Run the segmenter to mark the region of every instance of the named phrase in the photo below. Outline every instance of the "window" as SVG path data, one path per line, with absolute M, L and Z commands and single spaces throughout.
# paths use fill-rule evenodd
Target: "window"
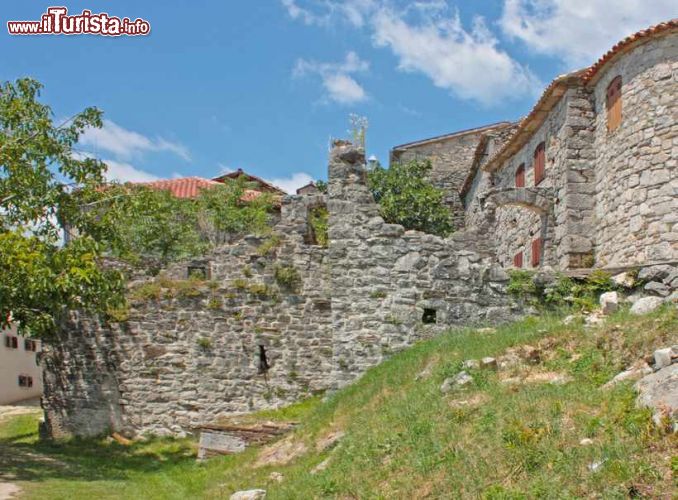
M 612 80 L 607 89 L 606 103 L 607 115 L 607 128 L 610 133 L 620 126 L 622 119 L 622 101 L 621 97 L 622 81 L 621 76 L 618 76 Z
M 523 266 L 523 252 L 521 251 L 516 254 L 515 255 L 513 259 L 513 266 L 516 268 L 522 268 Z
M 26 351 L 30 351 L 35 352 L 37 349 L 37 342 L 33 340 L 28 339 L 24 339 L 24 348 Z
M 13 349 L 17 349 L 18 347 L 18 339 L 16 336 L 6 335 L 5 338 L 5 347 Z
M 545 175 L 545 143 L 543 142 L 536 147 L 534 154 L 534 185 L 536 186 L 544 179 Z
M 435 309 L 425 308 L 422 317 L 422 322 L 425 324 L 435 324 L 437 321 L 437 312 Z
M 515 176 L 515 187 L 525 187 L 525 165 L 524 163 L 520 165 L 519 165 L 516 171 Z
M 33 379 L 31 376 L 25 375 L 19 375 L 18 379 L 18 383 L 19 387 L 27 388 L 31 388 L 33 385 Z
M 531 263 L 532 267 L 539 267 L 541 262 L 542 242 L 541 238 L 538 238 L 532 241 L 531 250 Z

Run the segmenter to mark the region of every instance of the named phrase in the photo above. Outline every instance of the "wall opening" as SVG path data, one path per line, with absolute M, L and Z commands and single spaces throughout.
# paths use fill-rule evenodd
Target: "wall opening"
M 270 368 L 267 358 L 266 350 L 263 345 L 259 345 L 259 361 L 258 368 L 259 374 L 265 374 Z
M 422 317 L 422 322 L 425 324 L 435 324 L 437 321 L 437 309 L 425 308 Z
M 209 277 L 207 266 L 203 265 L 189 265 L 187 268 L 187 278 L 192 279 L 207 280 Z

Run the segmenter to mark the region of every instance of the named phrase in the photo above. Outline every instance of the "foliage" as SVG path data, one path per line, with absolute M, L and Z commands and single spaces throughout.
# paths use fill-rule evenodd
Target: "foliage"
M 323 193 L 327 193 L 328 186 L 326 181 L 319 179 L 315 181 L 315 185 L 319 192 Z
M 103 249 L 99 241 L 89 235 L 80 237 L 68 245 L 62 246 L 59 221 L 79 211 L 74 189 L 85 195 L 95 196 L 103 180 L 106 167 L 102 162 L 76 154 L 73 149 L 80 135 L 87 127 L 101 127 L 101 111 L 90 107 L 60 125 L 54 125 L 50 107 L 38 101 L 42 84 L 26 77 L 13 83 L 6 82 L 0 86 L 0 235 L 0 326 L 5 326 L 11 315 L 25 333 L 42 336 L 52 333 L 65 310 L 73 308 L 102 312 L 120 307 L 123 301 L 123 281 L 120 272 L 99 267 L 99 258 Z M 74 229 L 84 229 L 84 217 L 79 217 Z
M 259 246 L 257 249 L 257 254 L 263 257 L 269 255 L 274 252 L 277 247 L 281 244 L 281 238 L 279 234 L 273 233 L 263 242 Z
M 197 339 L 197 343 L 200 348 L 204 350 L 209 350 L 211 347 L 211 341 L 209 338 L 205 337 L 201 337 Z
M 544 300 L 546 304 L 555 305 L 560 305 L 569 304 L 574 306 L 579 309 L 593 310 L 597 307 L 599 295 L 603 293 L 614 289 L 614 285 L 609 274 L 600 270 L 596 270 L 583 279 L 575 279 L 560 275 L 554 284 L 546 288 L 544 292 Z
M 290 289 L 294 289 L 301 283 L 301 279 L 297 269 L 292 266 L 280 266 L 280 265 L 275 268 L 274 272 L 274 276 L 277 283 L 282 286 Z
M 508 270 L 508 272 L 510 279 L 506 290 L 511 294 L 524 298 L 536 295 L 538 291 L 535 283 L 533 279 L 535 274 L 527 270 L 518 269 Z
M 448 235 L 452 230 L 450 209 L 443 203 L 443 191 L 432 185 L 428 179 L 432 167 L 429 161 L 414 160 L 406 163 L 393 163 L 389 169 L 378 166 L 368 172 L 368 184 L 376 201 L 380 206 L 381 215 L 387 222 L 401 224 L 406 228 L 418 230 L 442 236 Z
M 313 238 L 314 241 L 320 246 L 327 247 L 329 243 L 328 231 L 329 229 L 329 213 L 326 207 L 314 207 L 309 212 L 309 223 Z

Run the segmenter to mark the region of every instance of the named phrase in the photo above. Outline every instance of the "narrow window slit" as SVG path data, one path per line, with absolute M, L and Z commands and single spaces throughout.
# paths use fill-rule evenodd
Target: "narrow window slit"
M 258 371 L 259 369 L 259 374 L 263 374 L 267 372 L 270 368 L 270 366 L 267 359 L 266 350 L 263 345 L 259 345 L 259 364 Z
M 435 324 L 437 321 L 437 311 L 434 309 L 429 308 L 425 308 L 422 317 L 422 322 L 425 324 Z

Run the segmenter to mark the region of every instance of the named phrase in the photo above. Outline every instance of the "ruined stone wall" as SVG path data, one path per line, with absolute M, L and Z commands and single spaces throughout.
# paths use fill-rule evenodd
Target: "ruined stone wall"
M 281 239 L 274 246 L 270 237 L 249 237 L 217 249 L 199 261 L 172 265 L 158 278 L 143 278 L 131 284 L 129 320 L 111 324 L 74 312 L 58 339 L 47 348 L 44 356 L 46 429 L 51 436 L 98 434 L 112 430 L 128 433 L 180 434 L 225 415 L 281 406 L 322 390 L 346 384 L 393 353 L 455 325 L 505 321 L 519 316 L 523 309 L 504 294 L 509 277 L 494 264 L 491 241 L 476 232 L 459 232 L 447 240 L 384 222 L 365 183 L 366 174 L 363 153 L 344 143 L 333 150 L 330 167 L 329 196 L 287 197 L 282 204 L 282 222 L 274 229 Z M 326 203 L 330 214 L 329 249 L 308 244 L 307 210 Z M 300 279 L 295 287 L 283 286 L 276 277 L 276 268 L 296 268 Z M 187 280 L 189 270 L 204 268 L 208 275 L 203 281 Z M 262 367 L 261 348 L 265 353 L 268 367 Z
M 365 173 L 362 154 L 346 144 L 336 147 L 332 152 L 329 174 L 330 249 L 334 341 L 333 378 L 338 387 L 349 382 L 366 369 L 377 364 L 390 354 L 403 349 L 418 340 L 430 337 L 453 325 L 506 321 L 519 315 L 522 309 L 504 294 L 509 276 L 493 263 L 492 242 L 483 234 L 461 231 L 446 239 L 414 231 L 405 231 L 401 225 L 385 223 L 378 213 L 378 208 L 365 184 Z
M 126 322 L 108 324 L 75 312 L 58 339 L 47 348 L 43 360 L 46 376 L 43 404 L 46 411 L 46 424 L 51 435 L 94 435 L 113 429 L 129 433 L 180 434 L 196 426 L 211 422 L 219 415 L 276 407 L 328 388 L 331 369 L 332 342 L 327 249 L 304 243 L 307 207 L 325 203 L 323 197 L 298 197 L 284 201 L 282 222 L 276 229 L 280 243 L 269 237 L 247 237 L 236 243 L 219 248 L 198 262 L 176 264 L 163 272 L 163 277 L 132 283 L 129 318 Z M 276 269 L 295 269 L 299 277 L 298 283 L 282 284 L 276 277 Z M 189 266 L 206 268 L 209 275 L 207 281 L 186 280 Z M 268 369 L 262 368 L 261 349 L 265 352 Z
M 678 37 L 675 33 L 645 42 L 609 65 L 595 85 L 595 147 L 597 154 L 595 162 L 596 204 L 595 239 L 597 263 L 600 267 L 678 260 L 678 167 L 678 69 Z M 606 115 L 606 93 L 609 83 L 619 74 L 622 78 L 622 124 L 615 130 L 608 133 Z

